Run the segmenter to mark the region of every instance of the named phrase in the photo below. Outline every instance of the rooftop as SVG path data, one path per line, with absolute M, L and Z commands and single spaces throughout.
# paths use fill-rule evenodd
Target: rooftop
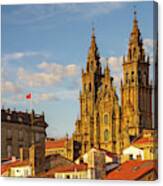
M 135 145 L 142 144 L 155 143 L 157 142 L 157 139 L 150 137 L 152 138 L 147 137 L 149 138 L 145 137 L 143 137 L 138 139 L 137 139 L 131 144 Z
M 12 167 L 19 167 L 23 166 L 30 165 L 29 161 L 27 160 L 22 161 L 18 159 L 19 160 L 11 161 L 13 160 L 4 163 L 2 164 L 1 165 L 1 174 L 2 174 L 7 171 Z
M 65 167 L 61 166 L 56 168 L 53 168 L 46 172 L 40 174 L 39 177 L 53 177 L 55 173 L 62 173 L 69 172 L 73 172 L 77 171 L 75 172 L 87 170 L 87 164 L 84 163 L 80 164 L 76 164 L 74 163 L 73 165 L 63 166 Z
M 46 150 L 47 149 L 60 148 L 65 147 L 65 143 L 67 142 L 67 138 L 61 138 L 63 139 L 51 140 L 47 140 L 45 143 Z
M 1 118 L 2 122 L 14 123 L 18 123 L 23 124 L 31 125 L 31 118 L 33 118 L 33 124 L 38 125 L 44 126 L 46 127 L 48 126 L 46 122 L 45 123 L 44 113 L 40 114 L 36 114 L 34 110 L 32 110 L 32 112 L 25 111 L 27 112 L 13 110 L 9 109 L 10 108 L 6 109 L 2 108 L 1 111 Z
M 138 179 L 145 174 L 152 170 L 158 171 L 157 170 L 157 162 L 153 160 L 131 160 L 122 164 L 117 168 L 109 173 L 108 173 L 104 179 L 111 180 L 136 180 Z

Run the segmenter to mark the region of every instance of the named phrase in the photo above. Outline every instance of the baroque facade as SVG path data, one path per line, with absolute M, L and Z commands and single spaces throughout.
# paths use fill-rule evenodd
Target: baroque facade
M 136 12 L 134 12 L 133 26 L 129 41 L 128 52 L 127 56 L 123 56 L 123 78 L 121 81 L 121 105 L 115 88 L 113 82 L 113 77 L 111 77 L 108 64 L 103 71 L 100 61 L 100 56 L 98 50 L 94 29 L 92 30 L 91 43 L 87 57 L 86 70 L 82 69 L 82 89 L 80 92 L 80 115 L 75 124 L 75 130 L 72 137 L 75 140 L 81 143 L 81 147 L 80 154 L 83 154 L 93 147 L 110 151 L 119 154 L 121 153 L 123 148 L 127 146 L 142 133 L 143 129 L 152 129 L 152 87 L 149 81 L 149 57 L 146 56 L 143 46 L 143 42 L 136 17 Z
M 2 107 L 1 112 L 1 135 L 1 148 L 1 159 L 2 161 L 14 157 L 18 159 L 26 160 L 27 159 L 31 160 L 31 163 L 35 172 L 34 174 L 44 169 L 45 149 L 46 127 L 48 126 L 45 120 L 44 115 L 45 114 L 41 115 L 36 114 L 33 109 L 32 113 L 22 112 L 14 111 L 16 110 L 4 109 Z

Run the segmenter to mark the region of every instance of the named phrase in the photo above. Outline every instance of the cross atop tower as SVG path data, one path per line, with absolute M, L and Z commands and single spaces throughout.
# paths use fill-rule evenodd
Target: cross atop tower
M 92 37 L 95 37 L 95 29 L 94 22 L 92 22 Z
M 134 10 L 134 17 L 135 19 L 137 14 L 136 5 L 133 6 Z

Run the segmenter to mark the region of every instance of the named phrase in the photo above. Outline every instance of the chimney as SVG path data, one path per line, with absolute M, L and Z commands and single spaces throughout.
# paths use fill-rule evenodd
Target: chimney
M 24 159 L 24 151 L 23 147 L 20 147 L 19 150 L 20 160 L 23 161 Z
M 14 156 L 11 157 L 11 162 L 15 162 L 16 161 L 16 157 Z
M 36 169 L 35 164 L 35 146 L 33 143 L 29 149 L 29 160 L 32 166 L 32 171 L 33 169 L 32 174 L 34 177 L 35 173 L 35 167 Z

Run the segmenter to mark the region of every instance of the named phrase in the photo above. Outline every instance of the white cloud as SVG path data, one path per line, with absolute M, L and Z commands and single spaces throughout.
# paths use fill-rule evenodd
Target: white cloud
M 70 64 L 66 66 L 64 66 L 60 64 L 52 63 L 42 62 L 40 65 L 39 63 L 37 67 L 40 69 L 44 70 L 48 72 L 53 72 L 55 74 L 63 74 L 65 76 L 76 76 L 79 72 L 79 68 L 78 66 L 74 64 Z
M 113 83 L 115 85 L 116 89 L 116 91 L 120 98 L 120 84 L 122 77 L 122 68 L 123 56 L 111 56 L 109 57 L 102 57 L 100 60 L 104 67 L 108 64 L 109 66 L 111 76 L 114 78 Z
M 68 100 L 66 99 L 70 100 L 69 99 L 75 100 L 73 99 L 77 100 L 79 97 L 79 90 L 77 89 L 73 89 L 75 90 L 63 90 L 56 92 L 57 97 L 61 100 Z
M 10 81 L 2 81 L 2 84 L 1 89 L 3 93 L 17 93 L 21 92 L 21 87 L 15 83 L 14 83 Z
M 146 54 L 150 56 L 150 57 L 154 55 L 154 52 L 157 52 L 155 51 L 156 49 L 156 43 L 157 45 L 156 40 L 154 40 L 150 38 L 145 38 L 143 41 L 145 52 L 148 53 Z
M 25 84 L 31 87 L 38 87 L 49 86 L 57 83 L 61 81 L 65 78 L 72 78 L 78 75 L 79 73 L 79 68 L 77 65 L 73 64 L 72 64 L 65 66 L 60 64 L 43 62 L 39 64 L 38 63 L 37 68 L 41 70 L 41 72 L 27 72 L 24 68 L 20 67 L 17 73 L 19 81 L 20 80 Z
M 112 56 L 108 57 L 104 58 L 106 57 L 102 57 L 100 60 L 101 62 L 105 67 L 108 63 L 110 70 L 111 74 L 114 73 L 112 74 L 117 73 L 121 73 L 122 71 L 122 67 L 123 57 L 121 56 L 119 57 L 115 56 Z
M 143 40 L 143 43 L 145 47 L 149 47 L 152 48 L 153 46 L 153 39 L 147 38 Z
M 119 57 L 112 56 L 108 58 L 108 63 L 110 66 L 110 68 L 114 71 L 112 72 L 117 72 L 122 71 L 122 67 L 123 57 L 121 57 L 123 56 Z
M 56 74 L 45 72 L 38 72 L 30 73 L 32 72 L 28 72 L 23 68 L 21 66 L 18 70 L 18 74 L 17 72 L 18 78 L 19 80 L 26 85 L 30 86 L 31 87 L 37 87 L 48 86 L 59 82 L 62 78 L 62 76 L 58 74 Z
M 57 96 L 53 93 L 41 93 L 39 94 L 38 94 L 36 99 L 38 102 L 43 101 L 51 101 L 58 100 Z
M 19 60 L 25 57 L 29 57 L 38 55 L 38 53 L 36 52 L 15 52 L 13 53 L 6 54 L 2 57 L 2 61 L 6 61 Z

